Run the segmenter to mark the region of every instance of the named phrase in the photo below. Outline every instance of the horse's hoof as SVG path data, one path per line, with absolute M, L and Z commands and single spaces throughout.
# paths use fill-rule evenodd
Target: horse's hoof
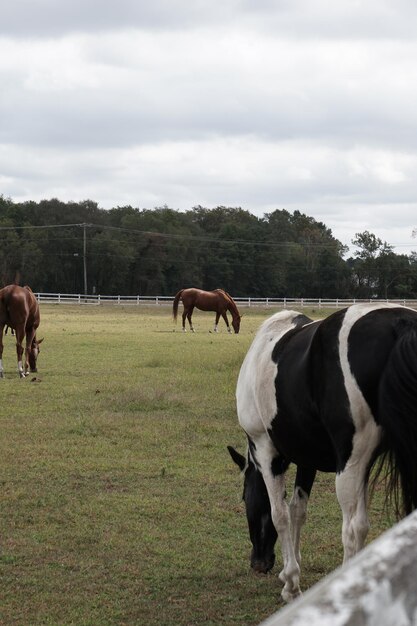
M 283 600 L 287 603 L 294 601 L 297 597 L 301 595 L 301 591 L 299 588 L 295 591 L 291 592 L 285 589 L 285 586 L 281 592 L 281 596 Z
M 4 374 L 3 371 L 0 371 L 0 378 L 4 378 Z

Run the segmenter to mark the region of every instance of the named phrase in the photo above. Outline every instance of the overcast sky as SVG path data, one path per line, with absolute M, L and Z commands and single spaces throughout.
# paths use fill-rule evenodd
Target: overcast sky
M 199 205 L 210 208 L 220 205 L 241 207 L 261 216 L 276 209 L 299 210 L 323 222 L 347 246 L 356 233 L 368 230 L 394 246 L 397 253 L 417 251 L 417 240 L 411 236 L 417 221 L 417 3 L 412 0 L 132 0 L 15 0 L 2 3 L 0 26 L 0 193 L 17 201 L 56 197 L 63 201 L 92 199 L 103 209 L 129 204 L 140 209 L 167 205 L 183 211 Z

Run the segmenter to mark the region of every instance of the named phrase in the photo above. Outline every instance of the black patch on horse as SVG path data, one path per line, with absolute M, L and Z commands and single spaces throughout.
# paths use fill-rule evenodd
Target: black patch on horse
M 376 422 L 379 423 L 379 383 L 391 352 L 399 337 L 413 329 L 417 330 L 417 326 L 415 312 L 400 307 L 387 309 L 377 309 L 360 318 L 352 327 L 348 342 L 348 358 L 351 370 L 365 399 L 369 406 Z
M 271 425 L 271 437 L 278 451 L 291 462 L 325 471 L 340 471 L 344 466 L 351 453 L 351 445 L 354 429 L 349 410 L 349 405 L 340 364 L 338 337 L 345 314 L 344 309 L 324 320 L 297 326 L 284 335 L 275 346 L 272 357 L 278 367 L 275 383 L 278 412 Z

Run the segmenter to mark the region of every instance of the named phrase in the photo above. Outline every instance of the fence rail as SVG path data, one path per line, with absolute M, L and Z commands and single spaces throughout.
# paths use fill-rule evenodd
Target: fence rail
M 239 305 L 244 307 L 289 308 L 293 307 L 342 308 L 361 302 L 379 303 L 386 302 L 417 308 L 417 300 L 397 299 L 337 299 L 315 298 L 268 298 L 234 297 L 235 302 Z M 44 293 L 40 292 L 35 294 L 39 303 L 58 304 L 99 305 L 125 305 L 172 306 L 174 296 L 143 296 L 139 295 L 129 296 L 92 295 L 55 293 Z
M 414 626 L 417 622 L 417 578 L 415 574 L 417 557 L 417 512 L 414 512 L 370 544 L 348 563 L 335 571 L 304 594 L 292 604 L 282 609 L 263 622 L 259 626 L 376 626 Z

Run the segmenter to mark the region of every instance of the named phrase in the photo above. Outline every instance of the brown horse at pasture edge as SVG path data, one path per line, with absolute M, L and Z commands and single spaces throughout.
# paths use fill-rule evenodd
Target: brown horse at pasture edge
M 203 311 L 212 311 L 216 312 L 214 332 L 218 331 L 218 322 L 221 315 L 226 323 L 229 334 L 231 331 L 227 315 L 227 311 L 231 312 L 232 320 L 232 326 L 235 333 L 239 333 L 240 327 L 241 316 L 233 299 L 228 293 L 221 289 L 217 289 L 213 291 L 206 291 L 195 288 L 181 289 L 175 296 L 173 304 L 173 317 L 176 322 L 179 302 L 182 301 L 184 309 L 182 315 L 182 328 L 184 332 L 186 331 L 185 324 L 186 317 L 188 319 L 191 331 L 194 332 L 192 321 L 192 314 L 195 307 Z
M 44 339 L 37 340 L 36 334 L 40 321 L 40 317 L 39 306 L 36 298 L 29 286 L 22 287 L 13 284 L 0 289 L 0 378 L 3 378 L 4 374 L 2 359 L 3 349 L 3 331 L 5 327 L 9 327 L 14 330 L 16 339 L 16 347 L 18 366 L 18 371 L 21 378 L 25 377 L 29 371 L 33 372 L 37 371 L 36 363 L 39 352 L 39 345 Z M 25 360 L 24 367 L 22 360 L 23 352 L 25 352 Z M 23 342 L 26 337 L 26 341 L 25 350 L 23 347 Z

